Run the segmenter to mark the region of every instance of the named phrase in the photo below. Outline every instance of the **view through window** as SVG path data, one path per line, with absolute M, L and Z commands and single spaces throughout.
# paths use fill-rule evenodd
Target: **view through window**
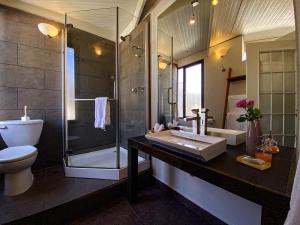
M 182 67 L 178 69 L 178 115 L 180 118 L 193 116 L 191 110 L 195 108 L 199 108 L 200 109 L 203 105 L 203 61 L 201 61 L 196 63 Z

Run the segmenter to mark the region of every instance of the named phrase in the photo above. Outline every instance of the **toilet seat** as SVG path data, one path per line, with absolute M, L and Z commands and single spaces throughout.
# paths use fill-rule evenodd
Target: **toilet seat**
M 26 159 L 31 157 L 37 154 L 37 150 L 34 146 L 26 145 L 27 146 L 23 146 L 9 147 L 2 150 L 0 150 L 0 163 L 9 163 L 18 161 Z

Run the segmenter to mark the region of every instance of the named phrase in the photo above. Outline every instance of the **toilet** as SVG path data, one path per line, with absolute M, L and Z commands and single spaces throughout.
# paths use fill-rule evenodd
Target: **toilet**
M 42 129 L 43 125 L 43 120 L 30 120 L 26 121 L 18 120 L 9 120 L 7 121 L 0 121 L 0 133 L 4 141 L 8 147 L 0 151 L 0 174 L 4 174 L 5 179 L 4 180 L 5 183 L 4 188 L 4 194 L 10 196 L 14 196 L 22 193 L 28 190 L 31 186 L 33 182 L 33 175 L 31 171 L 31 166 L 35 161 L 38 153 L 37 149 L 34 145 L 38 144 Z

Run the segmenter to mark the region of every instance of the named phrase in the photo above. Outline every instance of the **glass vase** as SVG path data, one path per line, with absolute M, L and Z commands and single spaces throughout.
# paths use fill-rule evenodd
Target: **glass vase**
M 255 156 L 256 147 L 258 146 L 258 134 L 257 129 L 255 125 L 255 121 L 248 121 L 247 127 L 246 140 L 246 154 L 253 157 Z

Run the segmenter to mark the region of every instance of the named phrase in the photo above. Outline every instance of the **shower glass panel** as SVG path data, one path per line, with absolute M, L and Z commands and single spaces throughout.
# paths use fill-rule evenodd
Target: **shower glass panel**
M 146 91 L 147 81 L 146 76 L 147 72 L 146 59 L 148 50 L 146 40 L 148 29 L 147 23 L 141 23 L 136 27 L 138 19 L 123 9 L 117 8 L 105 8 L 73 12 L 66 14 L 65 47 L 66 54 L 65 61 L 65 99 L 64 103 L 65 117 L 65 161 L 67 167 L 110 169 L 121 169 L 127 167 L 127 141 L 129 137 L 145 134 L 147 117 Z M 107 97 L 110 110 L 109 117 L 111 122 L 103 129 L 95 127 L 95 99 L 99 97 Z M 141 156 L 138 161 L 146 161 Z
M 158 30 L 158 85 L 159 107 L 159 123 L 166 125 L 174 119 L 174 111 L 177 111 L 174 108 L 174 103 L 176 100 L 176 96 L 174 88 L 176 85 L 174 73 L 174 68 L 172 68 L 172 55 L 173 41 L 171 36 L 160 30 Z
M 118 100 L 115 89 L 117 76 L 116 67 L 117 13 L 116 8 L 103 9 L 80 11 L 68 13 L 66 17 L 65 45 L 66 49 L 65 70 L 65 126 L 66 130 L 65 135 L 65 144 L 66 162 L 67 166 L 76 167 L 116 168 L 120 165 L 118 159 L 119 151 L 118 146 L 116 141 L 117 137 L 117 116 Z M 110 124 L 103 129 L 95 128 L 95 97 L 107 97 L 110 110 Z
M 148 128 L 148 117 L 146 116 L 148 112 L 147 98 L 148 76 L 147 68 L 148 56 L 148 22 L 141 22 L 134 30 L 132 25 L 124 24 L 124 26 L 120 20 L 120 26 L 122 30 L 119 47 L 120 57 L 119 56 L 120 80 L 120 133 L 121 149 L 127 149 L 127 144 L 128 138 L 136 136 L 144 135 Z M 124 10 L 120 9 L 120 17 L 126 18 L 130 15 Z M 134 23 L 137 18 L 132 18 Z M 140 161 L 143 158 L 139 158 Z

